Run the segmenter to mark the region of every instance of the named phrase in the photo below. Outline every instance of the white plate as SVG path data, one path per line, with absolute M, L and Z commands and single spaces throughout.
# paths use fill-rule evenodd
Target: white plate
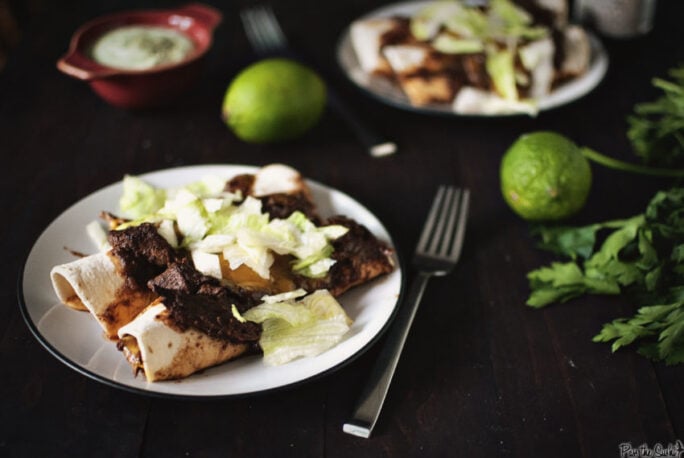
M 143 376 L 134 377 L 130 366 L 111 341 L 106 340 L 101 329 L 90 314 L 73 310 L 59 303 L 51 284 L 49 273 L 52 267 L 76 259 L 64 248 L 90 254 L 95 251 L 86 234 L 85 226 L 104 210 L 116 212 L 122 187 L 120 182 L 104 188 L 77 202 L 52 222 L 36 241 L 26 261 L 19 289 L 20 304 L 25 320 L 36 337 L 50 352 L 67 365 L 96 380 L 122 388 L 147 394 L 183 397 L 209 397 L 245 395 L 293 385 L 329 372 L 356 357 L 378 338 L 392 317 L 402 289 L 402 273 L 397 259 L 396 268 L 392 273 L 345 293 L 339 300 L 354 322 L 350 331 L 339 345 L 316 357 L 300 359 L 281 366 L 271 367 L 264 364 L 260 356 L 250 356 L 209 369 L 179 381 L 147 383 Z M 365 226 L 380 239 L 392 245 L 390 236 L 379 220 L 362 205 L 344 193 L 312 181 L 308 182 L 321 216 L 341 214 L 351 217 Z M 210 165 L 169 169 L 142 175 L 143 179 L 159 187 L 174 187 L 197 180 L 206 175 L 217 175 L 228 178 L 241 173 L 255 173 L 256 167 L 225 165 Z
M 368 74 L 361 69 L 355 53 L 351 44 L 350 31 L 350 26 L 344 31 L 338 44 L 337 55 L 338 63 L 349 78 L 358 86 L 385 103 L 407 110 L 426 113 L 462 116 L 495 116 L 518 115 L 523 113 L 500 114 L 492 115 L 462 114 L 455 112 L 449 104 L 436 104 L 423 107 L 418 107 L 411 105 L 407 97 L 398 86 L 386 78 Z M 589 69 L 585 74 L 558 87 L 547 96 L 538 101 L 538 109 L 542 111 L 558 107 L 583 97 L 597 86 L 606 74 L 609 61 L 608 56 L 601 42 L 594 35 L 589 34 L 592 50 L 592 57 Z M 359 18 L 360 20 L 398 16 L 410 16 L 416 13 L 420 8 L 425 6 L 426 1 L 412 1 L 388 5 L 373 11 Z

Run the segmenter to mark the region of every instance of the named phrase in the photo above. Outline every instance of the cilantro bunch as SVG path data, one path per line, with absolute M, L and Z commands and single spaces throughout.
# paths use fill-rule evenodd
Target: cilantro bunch
M 597 342 L 613 342 L 612 351 L 633 343 L 638 343 L 640 353 L 654 360 L 662 360 L 667 364 L 684 363 L 684 187 L 656 193 L 643 213 L 628 219 L 611 221 L 580 227 L 538 227 L 537 231 L 541 238 L 541 247 L 570 258 L 568 262 L 556 262 L 528 273 L 531 294 L 526 304 L 539 308 L 554 302 L 562 302 L 586 294 L 624 294 L 641 307 L 633 317 L 617 319 L 604 325 L 600 333 L 593 340 Z
M 672 81 L 654 77 L 652 84 L 663 92 L 656 100 L 635 105 L 633 114 L 627 118 L 629 126 L 627 136 L 634 152 L 641 160 L 642 164 L 627 162 L 600 153 L 588 147 L 581 148 L 582 154 L 588 159 L 607 167 L 627 172 L 654 176 L 675 177 L 684 177 L 684 140 L 684 64 L 669 70 Z
M 671 69 L 668 74 L 673 78 L 673 82 L 658 78 L 653 79 L 653 85 L 663 91 L 662 95 L 654 101 L 639 104 L 634 107 L 634 114 L 628 118 L 629 128 L 627 135 L 632 144 L 634 151 L 645 163 L 663 166 L 682 166 L 684 162 L 684 64 L 678 67 Z

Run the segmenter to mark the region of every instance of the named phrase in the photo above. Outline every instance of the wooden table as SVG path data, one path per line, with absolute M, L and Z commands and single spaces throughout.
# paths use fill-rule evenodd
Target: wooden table
M 364 95 L 339 75 L 334 56 L 336 41 L 348 22 L 381 3 L 360 0 L 328 3 L 283 0 L 273 3 L 292 42 L 335 76 L 331 80 L 349 102 L 399 145 L 399 154 L 381 159 L 370 158 L 333 112 L 302 139 L 275 147 L 243 144 L 228 131 L 219 118 L 222 96 L 231 77 L 251 59 L 237 14 L 244 1 L 222 6 L 225 16 L 200 85 L 165 109 L 132 113 L 107 106 L 87 86 L 56 71 L 54 62 L 65 52 L 71 33 L 84 21 L 107 12 L 138 6 L 161 6 L 161 2 L 76 2 L 32 5 L 21 40 L 0 77 L 0 147 L 5 171 L 0 187 L 4 220 L 0 228 L 2 253 L 0 328 L 0 457 L 65 456 L 200 456 L 317 456 L 340 457 L 419 456 L 619 457 L 619 444 L 668 444 L 684 438 L 683 367 L 652 363 L 628 349 L 612 355 L 608 346 L 590 342 L 604 322 L 633 313 L 634 307 L 621 298 L 588 297 L 537 311 L 524 306 L 528 291 L 525 273 L 553 259 L 537 249 L 526 224 L 510 211 L 499 194 L 498 165 L 503 152 L 523 132 L 545 129 L 561 132 L 579 143 L 632 161 L 625 120 L 635 103 L 653 98 L 657 93 L 649 81 L 684 59 L 683 3 L 659 2 L 655 29 L 646 37 L 629 41 L 605 41 L 611 60 L 607 78 L 590 96 L 541 116 L 488 119 L 425 116 L 388 107 Z M 238 399 L 188 401 L 147 397 L 106 386 L 71 370 L 51 356 L 30 333 L 17 307 L 16 283 L 24 259 L 40 232 L 71 203 L 128 173 L 134 174 L 175 166 L 210 163 L 265 164 L 286 162 L 311 178 L 347 192 L 370 209 L 386 224 L 404 258 L 409 259 L 437 184 L 452 183 L 472 189 L 472 210 L 462 260 L 453 275 L 430 283 L 408 341 L 374 437 L 368 441 L 341 432 L 378 352 L 378 344 L 335 374 L 293 389 Z M 593 191 L 585 209 L 573 222 L 586 223 L 639 214 L 656 190 L 671 186 L 673 182 L 630 175 L 595 166 Z

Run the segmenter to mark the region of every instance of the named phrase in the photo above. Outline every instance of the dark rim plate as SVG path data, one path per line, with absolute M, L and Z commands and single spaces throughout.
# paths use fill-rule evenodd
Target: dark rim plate
M 88 313 L 75 311 L 59 303 L 54 293 L 49 277 L 49 271 L 54 266 L 75 259 L 64 247 L 83 253 L 96 252 L 86 234 L 85 225 L 97 217 L 101 210 L 116 211 L 121 189 L 120 182 L 96 191 L 74 204 L 53 221 L 37 239 L 26 260 L 18 280 L 18 296 L 21 312 L 31 332 L 48 351 L 69 367 L 101 383 L 140 394 L 163 397 L 194 399 L 210 399 L 253 395 L 295 386 L 327 375 L 350 363 L 373 345 L 387 328 L 394 316 L 403 291 L 403 273 L 399 257 L 394 255 L 397 267 L 393 273 L 347 292 L 339 299 L 354 322 L 350 331 L 340 344 L 317 357 L 300 359 L 278 367 L 266 366 L 258 356 L 246 357 L 205 370 L 179 381 L 148 383 L 142 376 L 134 377 L 130 367 L 113 343 L 104 337 L 98 325 Z M 347 194 L 313 181 L 308 181 L 321 215 L 344 214 L 366 225 L 376 236 L 394 246 L 388 232 L 373 214 Z M 141 175 L 146 181 L 161 187 L 179 186 L 207 175 L 217 175 L 228 178 L 240 173 L 253 173 L 257 167 L 234 165 L 208 165 L 168 169 Z
M 399 87 L 385 78 L 367 74 L 361 69 L 351 44 L 350 31 L 351 25 L 345 29 L 338 42 L 337 51 L 337 61 L 343 72 L 355 85 L 374 98 L 390 106 L 418 113 L 436 115 L 466 117 L 494 117 L 527 115 L 523 113 L 503 113 L 495 114 L 459 113 L 454 111 L 450 105 L 433 105 L 422 107 L 413 106 Z M 590 67 L 585 74 L 558 87 L 548 96 L 538 101 L 538 108 L 540 112 L 550 110 L 570 103 L 586 95 L 598 86 L 603 79 L 608 69 L 609 59 L 601 41 L 594 34 L 589 34 L 592 51 L 592 57 Z M 400 15 L 406 16 L 416 12 L 419 8 L 425 5 L 425 1 L 411 1 L 387 5 L 366 14 L 358 19 L 366 19 L 388 17 Z

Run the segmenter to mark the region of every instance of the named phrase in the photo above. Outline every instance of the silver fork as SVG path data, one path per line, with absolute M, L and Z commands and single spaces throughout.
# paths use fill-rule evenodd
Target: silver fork
M 344 432 L 365 438 L 369 438 L 379 416 L 411 325 L 429 278 L 433 276 L 443 276 L 452 271 L 459 259 L 463 243 L 469 204 L 469 189 L 461 190 L 452 186 L 440 186 L 425 224 L 414 255 L 413 266 L 418 271 L 407 297 L 405 305 L 399 309 L 396 319 L 372 371 L 369 379 L 359 399 L 352 418 L 343 425 Z
M 257 53 L 263 55 L 280 55 L 298 59 L 289 47 L 287 39 L 271 7 L 263 5 L 244 9 L 239 14 L 249 42 Z M 328 104 L 343 120 L 366 149 L 371 156 L 378 157 L 390 155 L 396 152 L 396 144 L 383 138 L 369 127 L 366 123 L 361 121 L 359 117 L 336 93 L 328 83 L 327 92 Z

